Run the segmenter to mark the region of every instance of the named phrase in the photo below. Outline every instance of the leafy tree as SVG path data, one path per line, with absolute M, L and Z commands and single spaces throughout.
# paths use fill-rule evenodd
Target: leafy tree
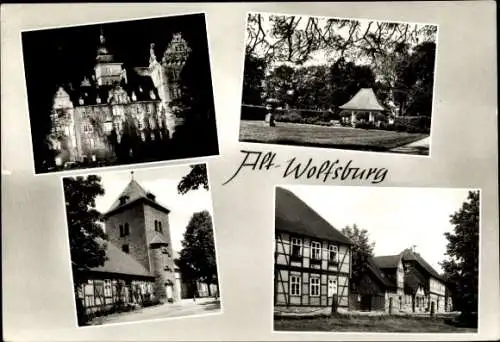
M 201 185 L 205 190 L 209 190 L 208 182 L 208 178 L 207 173 L 206 164 L 197 164 L 191 166 L 191 171 L 186 175 L 182 178 L 178 185 L 178 192 L 181 194 L 185 194 L 191 190 L 197 190 Z
M 81 272 L 94 267 L 102 266 L 106 260 L 106 246 L 103 242 L 107 237 L 98 222 L 102 214 L 95 209 L 95 198 L 100 195 L 104 195 L 104 190 L 100 182 L 101 178 L 95 175 L 90 175 L 85 178 L 80 176 L 73 178 L 68 177 L 63 179 L 63 183 L 70 247 L 70 252 L 73 272 L 74 288 L 75 296 L 77 293 L 77 289 L 85 279 L 79 276 Z M 82 302 L 76 297 L 77 313 L 78 321 L 80 325 L 85 323 L 86 319 Z
M 357 285 L 362 278 L 367 268 L 368 259 L 373 256 L 373 250 L 375 243 L 369 241 L 367 230 L 358 228 L 356 224 L 351 227 L 347 226 L 342 229 L 342 233 L 350 239 L 353 243 L 351 249 L 352 259 L 352 268 L 351 289 L 355 290 Z
M 447 251 L 446 250 L 447 259 L 441 263 L 445 276 L 453 286 L 450 289 L 455 306 L 457 310 L 461 311 L 463 315 L 477 314 L 478 308 L 478 274 L 479 242 L 479 191 L 470 191 L 466 200 L 460 209 L 451 216 L 450 222 L 454 227 L 454 232 L 444 234 L 448 240 Z
M 104 190 L 100 182 L 101 178 L 95 175 L 90 175 L 85 178 L 81 176 L 74 178 L 68 177 L 63 180 L 69 236 L 72 265 L 75 271 L 83 271 L 95 267 L 102 266 L 106 259 L 106 246 L 99 242 L 98 239 L 106 239 L 105 233 L 99 223 L 101 213 L 95 209 L 95 198 L 100 195 L 104 195 Z
M 261 95 L 263 92 L 263 80 L 265 79 L 265 75 L 266 63 L 264 59 L 255 56 L 251 54 L 247 54 L 245 58 L 244 75 L 243 84 L 242 103 L 246 104 L 255 105 L 262 105 L 262 100 Z
M 181 272 L 186 279 L 192 280 L 200 280 L 210 284 L 216 284 L 218 279 L 217 272 L 215 249 L 214 239 L 211 215 L 208 211 L 201 211 L 193 214 L 186 229 L 182 243 L 182 249 L 177 263 Z M 209 295 L 211 295 L 209 287 Z

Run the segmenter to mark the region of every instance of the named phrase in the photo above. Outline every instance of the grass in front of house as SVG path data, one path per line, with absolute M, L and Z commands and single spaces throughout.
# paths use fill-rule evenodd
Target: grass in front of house
M 274 331 L 281 331 L 334 332 L 399 332 L 422 333 L 475 333 L 478 329 L 470 328 L 458 327 L 452 324 L 450 318 L 436 317 L 389 316 L 388 315 L 378 316 L 356 315 L 337 315 L 333 316 L 324 316 L 312 318 L 274 318 Z
M 276 127 L 270 127 L 263 121 L 248 121 L 242 120 L 240 124 L 240 141 L 305 146 L 337 148 L 362 150 L 377 151 L 386 151 L 424 138 L 429 136 L 425 134 L 378 130 L 374 129 L 359 129 L 339 127 L 299 124 L 276 122 Z

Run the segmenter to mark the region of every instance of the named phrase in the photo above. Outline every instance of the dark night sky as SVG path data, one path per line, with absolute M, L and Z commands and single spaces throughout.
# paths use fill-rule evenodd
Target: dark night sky
M 75 87 L 79 85 L 84 76 L 91 76 L 94 65 L 101 27 L 106 39 L 106 46 L 117 62 L 123 62 L 129 76 L 135 66 L 148 66 L 150 43 L 155 43 L 155 52 L 159 62 L 174 33 L 180 32 L 192 50 L 185 69 L 190 69 L 182 74 L 189 78 L 186 82 L 193 87 L 192 93 L 205 108 L 213 112 L 213 99 L 204 13 L 180 16 L 137 20 L 131 21 L 70 27 L 26 32 L 22 32 L 22 40 L 29 109 L 36 165 L 44 158 L 42 144 L 43 139 L 50 129 L 50 113 L 53 97 L 59 85 L 67 85 L 71 81 Z

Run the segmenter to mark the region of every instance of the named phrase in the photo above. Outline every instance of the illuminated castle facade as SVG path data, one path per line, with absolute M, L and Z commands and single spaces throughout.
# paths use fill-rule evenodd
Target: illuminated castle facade
M 93 73 L 90 77 L 85 77 L 77 89 L 61 86 L 55 93 L 51 115 L 52 127 L 48 140 L 52 148 L 56 153 L 55 161 L 57 165 L 86 161 L 111 160 L 116 157 L 117 146 L 121 146 L 131 157 L 136 146 L 145 145 L 154 141 L 171 139 L 177 126 L 184 120 L 176 115 L 177 109 L 174 102 L 181 97 L 180 74 L 191 52 L 190 48 L 179 32 L 175 34 L 159 62 L 156 57 L 153 43 L 150 48 L 149 67 L 135 67 L 129 75 L 122 62 L 117 61 L 107 48 L 102 30 Z

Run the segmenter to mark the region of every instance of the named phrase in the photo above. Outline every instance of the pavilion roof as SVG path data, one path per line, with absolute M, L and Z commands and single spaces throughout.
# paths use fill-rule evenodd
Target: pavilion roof
M 372 111 L 382 111 L 386 110 L 380 103 L 377 98 L 372 88 L 362 88 L 352 97 L 350 101 L 339 107 L 340 109 L 349 110 Z

